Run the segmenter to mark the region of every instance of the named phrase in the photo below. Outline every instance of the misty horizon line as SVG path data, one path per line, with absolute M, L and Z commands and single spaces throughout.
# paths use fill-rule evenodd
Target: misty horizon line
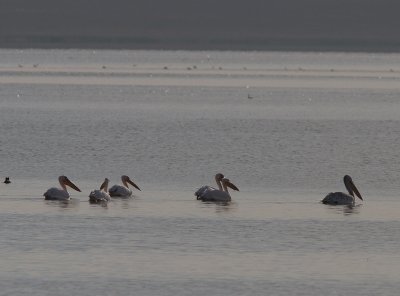
M 390 41 L 378 42 L 375 40 L 347 38 L 303 38 L 299 40 L 294 40 L 290 38 L 267 38 L 263 39 L 241 38 L 220 38 L 204 40 L 196 38 L 188 39 L 169 39 L 167 40 L 150 37 L 110 36 L 68 36 L 46 35 L 41 35 L 37 36 L 0 36 L 0 48 L 9 49 L 90 49 L 151 50 L 211 50 L 234 51 L 305 51 L 360 52 L 374 52 L 395 53 L 400 52 L 400 41 Z

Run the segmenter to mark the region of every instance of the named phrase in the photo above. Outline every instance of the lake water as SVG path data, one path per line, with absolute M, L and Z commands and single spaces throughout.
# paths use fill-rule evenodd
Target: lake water
M 0 184 L 0 295 L 318 295 L 397 295 L 400 287 L 400 152 L 400 54 L 244 52 L 27 50 L 0 50 L 0 178 L 10 177 L 12 184 Z M 123 174 L 129 175 L 141 188 L 132 199 L 111 201 L 107 206 L 88 204 L 88 195 L 107 176 L 115 185 Z M 193 193 L 201 185 L 214 183 L 213 177 L 216 172 L 223 172 L 241 191 L 232 193 L 232 203 L 215 204 L 196 201 Z M 342 179 L 345 174 L 350 174 L 365 200 L 354 207 L 326 206 L 318 202 L 330 191 L 345 191 Z M 50 187 L 58 185 L 58 175 L 67 175 L 83 192 L 69 191 L 73 199 L 68 202 L 44 202 L 42 194 Z

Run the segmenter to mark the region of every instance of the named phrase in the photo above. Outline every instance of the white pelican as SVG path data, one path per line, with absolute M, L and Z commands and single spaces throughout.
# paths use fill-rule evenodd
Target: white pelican
M 48 189 L 43 195 L 44 195 L 46 200 L 69 200 L 70 196 L 67 190 L 66 186 L 68 186 L 76 190 L 77 191 L 81 192 L 82 191 L 65 176 L 59 176 L 58 180 L 62 188 L 63 189 L 53 187 L 53 188 Z
M 333 192 L 328 194 L 322 201 L 322 203 L 326 204 L 335 205 L 354 205 L 355 201 L 355 198 L 354 193 L 359 199 L 363 200 L 363 199 L 357 188 L 354 184 L 351 177 L 349 175 L 345 175 L 343 180 L 346 188 L 349 194 L 348 194 L 341 192 Z
M 128 184 L 130 184 L 136 188 L 136 189 L 141 190 L 128 176 L 124 175 L 122 175 L 121 178 L 123 185 L 124 186 L 119 185 L 115 185 L 113 186 L 109 189 L 109 193 L 111 197 L 130 197 L 132 194 L 132 190 L 129 189 Z
M 90 203 L 94 203 L 107 202 L 111 200 L 110 196 L 107 191 L 108 191 L 108 187 L 109 179 L 107 178 L 105 178 L 103 183 L 101 185 L 99 190 L 97 189 L 90 192 L 89 197 L 89 201 Z
M 194 193 L 198 200 L 201 199 L 204 195 L 209 194 L 208 192 L 216 190 L 223 191 L 222 185 L 221 182 L 224 177 L 224 175 L 220 173 L 217 173 L 215 176 L 215 180 L 217 184 L 218 188 L 217 190 L 216 188 L 206 185 L 205 185 L 201 187 Z
M 230 180 L 226 178 L 222 178 L 221 182 L 222 184 L 222 190 L 217 189 L 205 191 L 202 196 L 198 197 L 198 199 L 203 201 L 220 202 L 227 202 L 231 201 L 231 197 L 228 190 L 228 187 L 234 190 L 239 191 L 239 190 L 234 184 L 230 182 Z

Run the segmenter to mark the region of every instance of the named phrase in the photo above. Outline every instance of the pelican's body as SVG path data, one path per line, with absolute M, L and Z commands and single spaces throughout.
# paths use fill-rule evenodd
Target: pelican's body
M 326 204 L 335 205 L 354 205 L 355 203 L 355 198 L 354 194 L 359 198 L 363 201 L 363 199 L 357 188 L 354 184 L 350 176 L 346 175 L 345 175 L 343 180 L 346 188 L 347 189 L 349 193 L 348 194 L 343 192 L 333 192 L 328 194 L 322 201 L 322 203 Z
M 206 201 L 211 202 L 227 202 L 231 201 L 231 197 L 229 191 L 228 192 L 228 187 L 233 189 L 234 190 L 239 191 L 239 189 L 232 183 L 226 178 L 222 178 L 219 183 L 217 180 L 217 185 L 221 185 L 221 189 L 216 189 L 211 187 L 205 186 L 204 186 L 197 191 L 196 191 L 195 195 L 196 195 L 198 200 Z M 217 177 L 218 173 L 216 176 L 216 181 Z
M 129 189 L 128 184 L 130 184 L 136 188 L 136 189 L 141 190 L 128 176 L 124 175 L 120 177 L 121 178 L 123 185 L 115 185 L 113 186 L 109 189 L 109 193 L 111 197 L 130 197 L 132 194 L 132 190 Z
M 100 189 L 93 190 L 89 195 L 89 202 L 92 203 L 100 203 L 107 202 L 111 200 L 110 196 L 107 192 L 109 180 L 110 179 L 106 178 L 105 179 L 101 186 L 100 185 Z
M 224 177 L 224 175 L 220 173 L 217 173 L 215 176 L 215 180 L 217 184 L 218 188 L 217 190 L 216 188 L 206 185 L 205 185 L 201 187 L 194 193 L 198 200 L 203 200 L 203 198 L 208 198 L 205 196 L 211 196 L 214 194 L 211 192 L 215 191 L 219 191 L 223 192 L 223 190 L 221 182 Z
M 44 195 L 46 200 L 68 200 L 70 199 L 70 195 L 67 191 L 66 186 L 68 186 L 80 192 L 81 190 L 74 184 L 65 176 L 60 176 L 59 178 L 59 182 L 61 186 L 61 188 L 56 188 L 54 187 L 47 190 L 43 195 Z

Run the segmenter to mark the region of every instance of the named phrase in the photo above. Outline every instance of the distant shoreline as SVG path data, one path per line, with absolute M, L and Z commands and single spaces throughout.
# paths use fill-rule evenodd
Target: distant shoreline
M 84 49 L 141 50 L 192 50 L 211 51 L 215 50 L 226 51 L 288 51 L 321 52 L 365 52 L 400 53 L 400 42 L 396 41 L 376 41 L 351 39 L 343 40 L 337 40 L 332 38 L 320 39 L 303 39 L 299 40 L 283 39 L 253 40 L 243 40 L 239 39 L 231 40 L 161 40 L 148 38 L 134 37 L 83 37 L 43 36 L 11 36 L 7 37 L 0 37 L 0 48 L 7 49 Z

